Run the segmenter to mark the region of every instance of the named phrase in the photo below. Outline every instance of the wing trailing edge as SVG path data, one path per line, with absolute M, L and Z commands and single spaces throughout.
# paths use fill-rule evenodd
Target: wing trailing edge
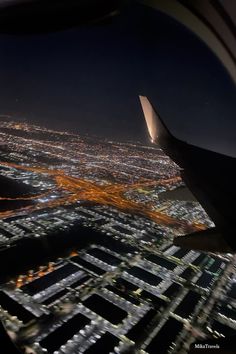
M 232 253 L 232 249 L 227 243 L 221 233 L 215 228 L 211 228 L 204 230 L 200 231 L 189 234 L 188 235 L 175 237 L 173 243 L 177 246 L 188 249 L 199 251 L 218 253 Z

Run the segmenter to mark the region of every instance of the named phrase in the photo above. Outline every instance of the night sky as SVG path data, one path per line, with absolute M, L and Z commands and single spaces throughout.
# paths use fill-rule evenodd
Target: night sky
M 90 134 L 122 141 L 128 140 L 148 142 L 146 129 L 138 97 L 139 94 L 147 96 L 175 135 L 179 138 L 193 144 L 231 155 L 236 156 L 236 121 L 235 117 L 236 95 L 235 86 L 218 60 L 201 41 L 181 25 L 157 11 L 141 6 L 131 7 L 105 24 L 87 26 L 51 34 L 22 36 L 0 35 L 0 114 L 8 114 L 53 128 L 69 130 L 84 134 Z

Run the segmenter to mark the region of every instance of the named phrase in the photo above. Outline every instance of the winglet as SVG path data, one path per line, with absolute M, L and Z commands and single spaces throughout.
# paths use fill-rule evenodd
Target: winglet
M 151 104 L 147 98 L 148 97 L 142 96 L 140 95 L 139 97 L 143 111 L 148 130 L 149 136 L 150 136 L 151 142 L 156 143 L 159 139 L 164 138 L 164 139 L 172 137 L 172 135 L 160 117 L 155 111 Z

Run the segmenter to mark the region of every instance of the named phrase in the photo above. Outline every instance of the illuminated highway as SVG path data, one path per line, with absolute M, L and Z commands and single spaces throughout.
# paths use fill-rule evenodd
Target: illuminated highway
M 46 197 L 49 192 L 43 193 L 36 195 L 13 198 L 0 198 L 0 200 L 31 200 L 36 202 L 32 205 L 13 210 L 9 210 L 0 212 L 0 217 L 5 218 L 27 213 L 46 208 L 54 208 L 59 206 L 72 204 L 81 201 L 92 202 L 95 204 L 100 204 L 113 207 L 125 212 L 143 216 L 165 226 L 174 227 L 178 228 L 181 232 L 186 233 L 204 229 L 204 225 L 196 223 L 190 224 L 185 221 L 178 220 L 159 211 L 154 209 L 152 205 L 148 205 L 129 200 L 124 197 L 124 193 L 128 190 L 144 187 L 165 185 L 178 182 L 182 179 L 179 176 L 166 179 L 161 179 L 157 181 L 138 182 L 131 185 L 115 183 L 103 186 L 90 182 L 90 181 L 66 175 L 64 171 L 56 169 L 54 170 L 41 167 L 34 167 L 24 166 L 12 163 L 4 162 L 0 162 L 1 165 L 16 169 L 42 174 L 46 174 L 47 176 L 51 176 L 56 184 L 55 190 L 63 191 L 64 195 L 55 199 L 42 202 L 37 201 L 39 198 Z

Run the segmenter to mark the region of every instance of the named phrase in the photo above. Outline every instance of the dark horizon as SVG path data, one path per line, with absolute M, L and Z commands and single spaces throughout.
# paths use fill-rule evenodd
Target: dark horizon
M 87 26 L 49 34 L 24 36 L 0 35 L 0 45 L 2 49 L 0 72 L 2 79 L 2 90 L 0 100 L 0 114 L 9 114 L 54 129 L 72 131 L 78 133 L 100 136 L 109 139 L 148 142 L 145 125 L 138 96 L 140 94 L 147 96 L 173 133 L 180 138 L 190 143 L 236 157 L 235 133 L 236 127 L 234 112 L 236 97 L 235 86 L 219 61 L 198 38 L 172 19 L 156 11 L 140 5 L 135 5 L 106 23 L 98 25 Z

